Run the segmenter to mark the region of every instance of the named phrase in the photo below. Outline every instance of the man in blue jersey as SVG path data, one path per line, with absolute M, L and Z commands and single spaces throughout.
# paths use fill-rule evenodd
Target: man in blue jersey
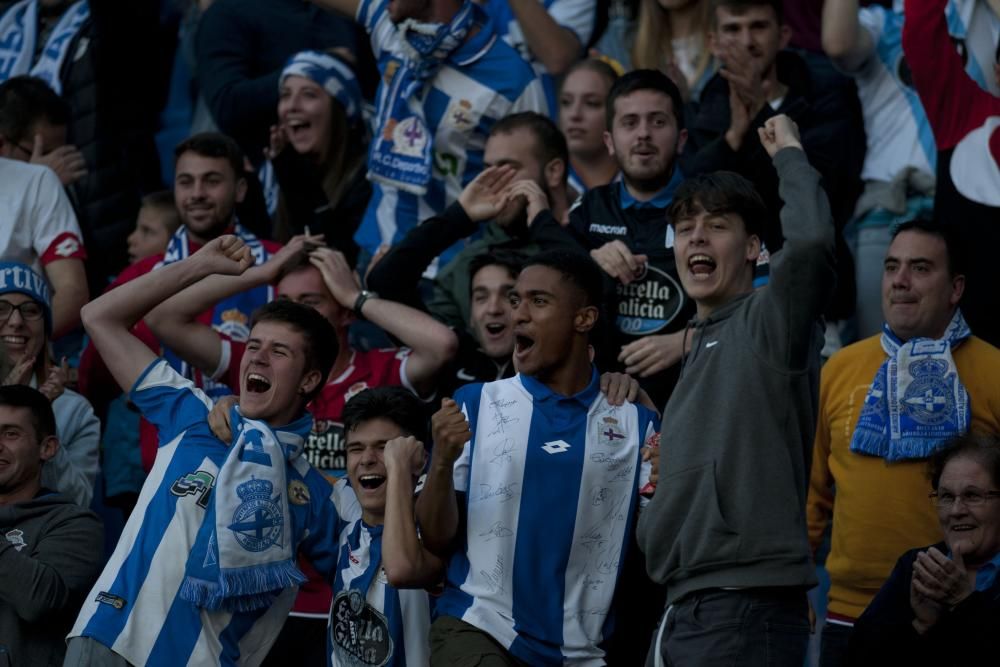
M 393 244 L 425 218 L 442 213 L 448 205 L 457 200 L 464 186 L 483 170 L 483 150 L 491 127 L 502 117 L 521 111 L 548 112 L 542 85 L 531 66 L 510 45 L 498 38 L 492 19 L 479 4 L 467 0 L 311 0 L 324 7 L 353 17 L 367 29 L 382 78 L 376 97 L 375 131 L 368 159 L 368 177 L 373 183 L 373 195 L 355 239 L 363 250 L 373 254 L 381 244 Z M 443 253 L 444 262 L 454 253 Z
M 599 268 L 583 254 L 545 252 L 528 261 L 511 292 L 518 376 L 504 380 L 462 387 L 432 419 L 434 447 L 426 484 L 416 508 L 426 546 L 449 559 L 445 589 L 436 606 L 437 618 L 431 632 L 432 663 L 440 664 L 477 655 L 492 664 L 521 665 L 604 664 L 603 643 L 611 632 L 609 610 L 640 500 L 638 490 L 648 482 L 650 467 L 643 461 L 642 444 L 659 430 L 655 413 L 632 403 L 612 407 L 601 393 L 598 376 L 589 359 L 589 335 L 597 322 L 602 280 Z
M 424 587 L 440 583 L 445 563 L 423 547 L 417 533 L 413 507 L 414 485 L 426 462 L 427 419 L 424 405 L 411 393 L 400 387 L 382 387 L 365 390 L 347 402 L 342 415 L 346 430 L 348 476 L 362 510 L 361 517 L 344 528 L 339 535 L 337 567 L 331 575 L 335 595 L 330 610 L 327 650 L 331 665 L 345 667 L 360 664 L 399 666 L 428 664 L 429 654 L 430 605 Z
M 313 419 L 303 408 L 320 390 L 337 354 L 336 336 L 329 322 L 313 308 L 288 302 L 269 303 L 256 311 L 240 373 L 242 403 L 231 415 L 234 437 L 230 446 L 213 436 L 207 422 L 211 401 L 129 332 L 133 324 L 156 304 L 211 274 L 240 275 L 254 262 L 249 249 L 235 236 L 213 238 L 191 257 L 134 280 L 88 304 L 82 314 L 86 328 L 119 385 L 161 433 L 157 458 L 113 556 L 84 604 L 70 636 L 66 665 L 157 665 L 258 664 L 266 654 L 292 604 L 297 585 L 306 579 L 294 564 L 298 548 L 325 572 L 333 568 L 336 529 L 342 524 L 339 499 L 325 479 L 300 456 Z

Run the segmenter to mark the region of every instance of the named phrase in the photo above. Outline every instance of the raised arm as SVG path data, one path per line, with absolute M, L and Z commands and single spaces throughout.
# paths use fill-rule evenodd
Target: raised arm
M 131 327 L 157 304 L 211 274 L 240 275 L 254 262 L 250 252 L 239 239 L 233 236 L 224 236 L 210 242 L 189 258 L 149 273 L 108 292 L 85 306 L 81 312 L 84 326 L 117 383 L 125 391 L 130 391 L 135 382 L 156 356 L 150 349 L 130 332 Z
M 406 379 L 419 395 L 426 396 L 433 392 L 438 371 L 457 353 L 458 341 L 453 331 L 427 314 L 414 308 L 387 299 L 371 298 L 364 301 L 360 312 L 355 312 L 356 316 L 363 317 L 380 327 L 412 350 L 406 362 Z M 325 284 L 333 296 L 342 307 L 352 309 L 356 308 L 361 291 L 343 254 L 324 247 L 310 252 L 310 261 L 321 272 Z
M 580 39 L 587 40 L 592 30 L 596 11 L 590 0 L 564 0 L 558 5 L 572 5 L 575 22 L 583 26 L 589 25 L 591 30 L 585 35 L 581 36 L 561 23 L 540 0 L 508 0 L 509 5 L 524 35 L 524 39 L 531 53 L 545 68 L 548 73 L 554 76 L 563 75 L 583 54 L 583 45 Z
M 859 22 L 859 0 L 825 0 L 822 12 L 822 27 L 821 38 L 824 51 L 838 66 L 847 71 L 855 71 L 873 54 L 874 44 L 870 33 Z
M 197 320 L 199 315 L 212 307 L 224 298 L 274 281 L 278 275 L 282 266 L 304 248 L 306 243 L 322 244 L 322 237 L 317 236 L 309 237 L 302 236 L 294 238 L 264 264 L 252 266 L 240 275 L 213 275 L 199 281 L 163 302 L 145 317 L 145 322 L 161 342 L 176 353 L 180 358 L 206 373 L 214 373 L 219 367 L 222 352 L 219 335 L 213 328 Z
M 761 143 L 772 158 L 779 180 L 779 194 L 784 204 L 780 214 L 782 232 L 785 239 L 784 247 L 772 256 L 768 288 L 758 300 L 760 307 L 754 314 L 753 331 L 763 337 L 759 342 L 768 355 L 783 365 L 797 369 L 805 365 L 813 350 L 811 331 L 816 325 L 832 293 L 836 277 L 834 254 L 834 226 L 827 197 L 820 183 L 820 175 L 809 163 L 800 143 L 797 125 L 786 116 L 781 115 L 770 119 L 758 131 Z
M 452 551 L 459 529 L 459 512 L 454 481 L 455 464 L 464 454 L 466 444 L 472 437 L 468 422 L 455 400 L 447 398 L 442 401 L 442 408 L 432 416 L 432 430 L 433 444 L 431 460 L 424 487 L 417 501 L 416 512 L 424 544 L 430 551 L 442 557 L 447 557 Z
M 414 510 L 414 480 L 423 471 L 426 455 L 423 444 L 411 436 L 396 438 L 387 442 L 383 454 L 387 478 L 386 500 L 382 544 L 382 564 L 389 582 L 394 588 L 418 588 L 431 586 L 439 582 L 444 572 L 444 561 L 426 549 L 421 542 L 417 532 Z
M 70 258 L 50 262 L 44 266 L 45 275 L 52 288 L 53 340 L 74 329 L 79 324 L 81 308 L 88 302 L 89 290 L 83 260 Z

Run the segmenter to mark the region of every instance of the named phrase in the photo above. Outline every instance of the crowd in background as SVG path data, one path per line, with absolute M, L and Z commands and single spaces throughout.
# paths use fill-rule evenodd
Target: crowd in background
M 1000 236 L 1000 0 L 144 0 L 0 0 L 0 665 L 259 664 L 990 665 L 1000 647 L 1000 283 L 993 243 Z

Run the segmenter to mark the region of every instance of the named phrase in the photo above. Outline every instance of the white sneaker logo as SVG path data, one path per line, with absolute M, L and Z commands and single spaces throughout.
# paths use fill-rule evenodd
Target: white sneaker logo
M 712 341 L 708 342 L 705 344 L 705 348 L 709 348 L 713 347 L 719 343 L 718 339 L 717 341 Z
M 550 454 L 556 454 L 564 452 L 570 448 L 569 444 L 561 440 L 550 442 L 548 442 L 541 448 Z

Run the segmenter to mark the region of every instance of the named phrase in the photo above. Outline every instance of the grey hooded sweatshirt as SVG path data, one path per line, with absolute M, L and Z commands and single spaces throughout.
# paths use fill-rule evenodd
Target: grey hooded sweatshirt
M 85 596 L 101 572 L 103 549 L 103 527 L 97 515 L 75 504 L 72 498 L 43 489 L 36 497 L 28 501 L 0 506 L 0 666 L 26 667 L 61 666 L 66 649 L 65 640 Z
M 669 604 L 694 591 L 713 588 L 812 587 L 816 582 L 807 539 L 805 507 L 817 410 L 821 343 L 820 317 L 835 285 L 834 228 L 826 195 L 820 187 L 820 177 L 801 150 L 788 147 L 773 158 L 780 181 L 780 195 L 785 204 L 780 216 L 785 244 L 772 258 L 769 285 L 730 301 L 703 320 L 693 320 L 687 332 L 693 345 L 684 360 L 681 377 L 665 408 L 662 422 L 660 479 L 656 493 L 638 521 L 638 542 L 645 554 L 650 578 L 666 585 Z

